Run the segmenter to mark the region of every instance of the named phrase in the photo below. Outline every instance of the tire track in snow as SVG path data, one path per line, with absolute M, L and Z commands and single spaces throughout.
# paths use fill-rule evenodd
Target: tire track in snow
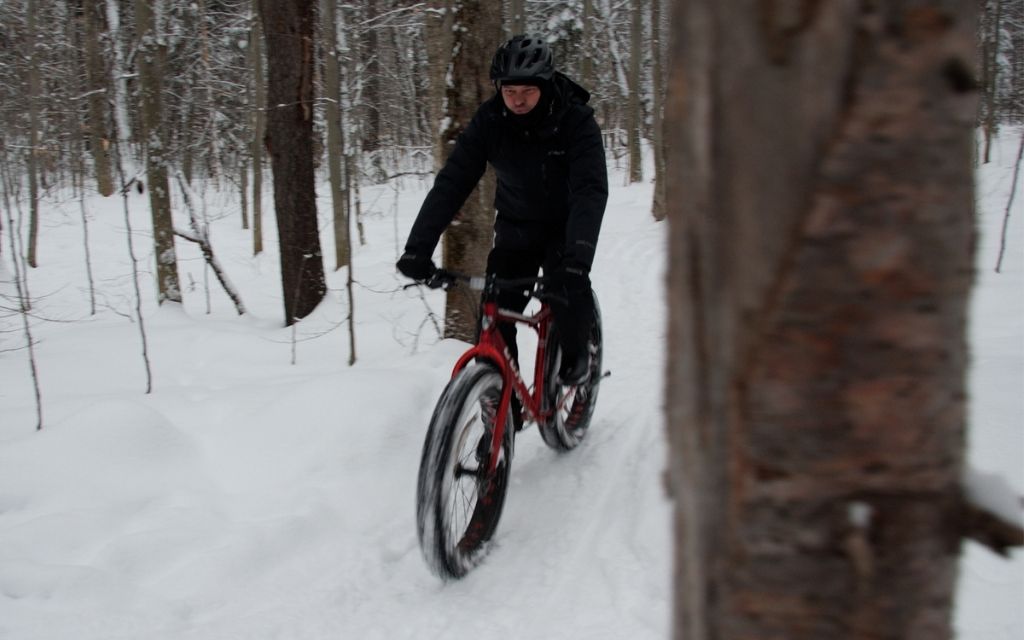
M 561 614 L 578 622 L 567 626 L 565 637 L 615 637 L 615 628 L 635 632 L 639 618 L 654 638 L 666 635 L 671 558 L 669 509 L 660 486 L 665 457 L 662 411 L 662 387 L 664 360 L 663 244 L 665 226 L 649 220 L 610 220 L 602 234 L 602 245 L 593 277 L 602 308 L 605 344 L 605 367 L 612 375 L 603 381 L 590 433 L 578 449 L 561 455 L 547 449 L 532 426 L 519 436 L 508 500 L 490 557 L 476 571 L 485 585 L 495 580 L 516 584 L 513 592 L 504 594 L 505 606 L 546 612 L 538 620 L 557 619 Z M 664 600 L 665 620 L 648 620 L 652 600 Z M 576 596 L 582 583 L 595 602 L 580 602 Z M 539 628 L 534 631 L 546 637 L 561 637 L 556 629 Z M 587 620 L 588 630 L 580 627 L 579 619 Z

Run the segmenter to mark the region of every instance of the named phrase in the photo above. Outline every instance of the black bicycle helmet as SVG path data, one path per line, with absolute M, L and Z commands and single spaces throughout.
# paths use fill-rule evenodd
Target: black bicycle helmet
M 553 56 L 549 46 L 541 35 L 517 35 L 500 46 L 494 56 L 490 71 L 490 79 L 498 84 L 524 80 L 547 81 L 554 75 Z

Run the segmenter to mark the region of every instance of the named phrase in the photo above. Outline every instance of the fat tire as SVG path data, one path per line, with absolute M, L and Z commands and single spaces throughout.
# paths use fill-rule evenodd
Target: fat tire
M 486 467 L 487 460 L 480 460 L 480 452 L 490 450 L 481 440 L 486 429 L 486 407 L 491 404 L 497 409 L 503 385 L 502 377 L 493 363 L 477 362 L 469 365 L 453 377 L 439 399 L 432 416 L 424 444 L 418 477 L 417 498 L 417 529 L 420 547 L 427 564 L 433 573 L 444 580 L 459 579 L 481 562 L 486 555 L 504 505 L 512 456 L 514 432 L 511 415 L 508 411 L 498 465 L 492 475 L 476 474 Z
M 568 451 L 577 447 L 586 435 L 594 412 L 602 376 L 603 343 L 600 307 L 595 294 L 594 301 L 594 318 L 591 326 L 588 347 L 590 354 L 590 373 L 587 383 L 578 387 L 559 385 L 557 377 L 561 360 L 561 348 L 548 349 L 545 365 L 545 411 L 551 416 L 538 425 L 541 436 L 548 446 L 558 451 Z M 548 343 L 558 345 L 557 326 L 553 326 Z

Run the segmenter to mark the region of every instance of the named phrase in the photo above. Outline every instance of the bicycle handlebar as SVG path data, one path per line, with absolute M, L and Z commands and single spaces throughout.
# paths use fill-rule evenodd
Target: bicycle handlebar
M 478 291 L 483 290 L 486 285 L 486 279 L 481 276 L 471 276 L 443 269 L 437 269 L 428 279 L 422 282 L 429 288 L 434 289 L 442 289 L 446 291 L 457 284 L 461 284 L 472 290 Z
M 455 285 L 460 284 L 471 290 L 478 291 L 485 291 L 489 285 L 496 290 L 521 289 L 529 289 L 534 290 L 548 281 L 546 277 L 534 277 L 506 279 L 489 276 L 472 276 L 444 269 L 437 269 L 430 277 L 424 280 L 418 280 L 406 287 L 421 285 L 434 289 L 442 289 L 446 291 Z

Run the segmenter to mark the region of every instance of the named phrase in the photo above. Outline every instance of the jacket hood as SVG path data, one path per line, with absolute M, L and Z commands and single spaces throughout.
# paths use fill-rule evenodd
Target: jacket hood
M 555 72 L 551 82 L 557 97 L 556 102 L 560 101 L 569 104 L 587 104 L 591 96 L 588 91 L 567 76 L 560 72 Z

